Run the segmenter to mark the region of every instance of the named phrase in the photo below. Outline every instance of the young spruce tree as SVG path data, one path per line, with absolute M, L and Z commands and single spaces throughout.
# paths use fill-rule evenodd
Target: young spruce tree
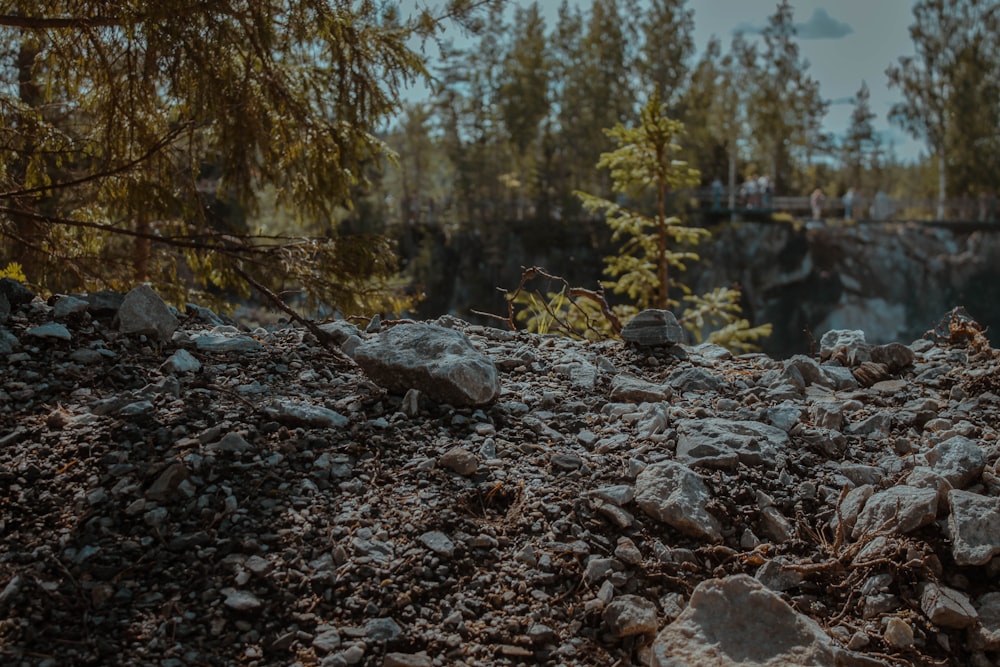
M 740 318 L 740 290 L 723 286 L 703 295 L 692 295 L 688 287 L 672 277 L 673 273 L 686 270 L 686 262 L 700 259 L 692 248 L 711 235 L 706 229 L 684 225 L 679 217 L 667 213 L 670 192 L 698 185 L 700 173 L 677 158 L 681 150 L 679 141 L 684 131 L 683 124 L 668 117 L 659 97 L 655 93 L 642 109 L 638 126 L 629 128 L 619 124 L 605 132 L 619 145 L 614 151 L 602 154 L 597 166 L 610 170 L 613 188 L 622 202 L 639 202 L 652 191 L 656 206 L 651 216 L 625 204 L 581 192 L 576 193 L 587 210 L 604 214 L 613 232 L 613 241 L 623 242 L 619 253 L 606 258 L 605 273 L 612 279 L 601 283 L 617 294 L 626 295 L 631 303 L 614 306 L 611 310 L 618 321 L 623 321 L 645 308 L 678 309 L 682 302 L 672 297 L 672 287 L 683 293 L 686 307 L 678 320 L 690 330 L 697 341 L 707 340 L 737 351 L 748 351 L 755 348 L 754 341 L 771 334 L 770 323 L 752 328 L 747 320 Z M 599 315 L 593 301 L 573 299 L 572 289 L 549 295 L 547 305 L 531 294 L 524 295 L 534 313 L 529 313 L 529 327 L 538 330 L 557 328 L 576 335 L 592 337 Z M 615 328 L 611 318 L 607 318 L 609 330 Z

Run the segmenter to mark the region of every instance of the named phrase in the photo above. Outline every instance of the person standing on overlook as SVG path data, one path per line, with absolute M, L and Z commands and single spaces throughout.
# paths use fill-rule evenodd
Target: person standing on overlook
M 844 220 L 853 220 L 853 207 L 856 200 L 856 196 L 854 188 L 850 187 L 843 197 L 844 211 Z
M 810 199 L 810 203 L 812 214 L 812 219 L 817 220 L 822 220 L 822 210 L 826 199 L 822 189 L 818 187 L 812 192 Z

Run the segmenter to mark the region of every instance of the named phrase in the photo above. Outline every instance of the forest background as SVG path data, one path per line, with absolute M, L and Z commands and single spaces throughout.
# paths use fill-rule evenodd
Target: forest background
M 433 228 L 441 233 L 526 220 L 558 230 L 590 219 L 575 192 L 614 197 L 610 175 L 595 165 L 613 145 L 605 130 L 618 124 L 635 125 L 642 105 L 656 93 L 685 128 L 679 157 L 701 172 L 703 188 L 716 176 L 734 187 L 751 177 L 767 176 L 775 193 L 806 195 L 819 186 L 833 199 L 852 187 L 885 191 L 896 200 L 937 200 L 927 217 L 948 218 L 958 209 L 951 202 L 994 199 L 1000 181 L 1000 7 L 984 0 L 921 0 L 913 4 L 912 53 L 885 64 L 888 83 L 902 98 L 886 119 L 927 148 L 914 162 L 898 159 L 877 130 L 867 82 L 859 80 L 847 133 L 838 137 L 823 131 L 829 103 L 800 51 L 793 7 L 780 1 L 759 35 L 735 34 L 694 53 L 693 12 L 683 0 L 598 0 L 584 8 L 562 3 L 551 26 L 536 3 L 459 2 L 402 16 L 394 3 L 299 0 L 131 3 L 71 2 L 32 3 L 0 1 L 0 25 L 7 47 L 0 60 L 0 154 L 0 261 L 17 263 L 28 281 L 51 294 L 151 282 L 176 301 L 274 295 L 317 313 L 365 314 L 402 311 L 420 297 L 428 264 L 417 256 L 398 266 L 391 243 L 406 228 Z M 442 41 L 442 27 L 456 19 L 464 32 L 461 47 Z M 433 63 L 413 47 L 416 39 L 436 42 L 442 57 Z M 417 103 L 406 97 L 407 85 L 427 83 L 430 97 Z M 674 211 L 687 211 L 691 193 L 678 191 L 670 200 Z

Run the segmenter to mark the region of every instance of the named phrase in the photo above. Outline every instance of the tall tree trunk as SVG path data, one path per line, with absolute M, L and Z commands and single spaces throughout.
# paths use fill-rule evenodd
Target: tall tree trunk
M 937 216 L 937 220 L 944 220 L 946 215 L 947 180 L 946 179 L 946 157 L 942 148 L 938 153 L 938 193 Z
M 149 277 L 149 265 L 151 254 L 151 243 L 149 239 L 141 236 L 151 234 L 151 225 L 147 214 L 144 212 L 139 214 L 136 226 L 136 231 L 141 235 L 136 237 L 134 248 L 133 263 L 134 279 L 137 284 L 146 282 Z
M 41 226 L 33 216 L 27 215 L 36 211 L 35 200 L 30 196 L 23 196 L 12 199 L 10 208 L 25 215 L 13 214 L 13 237 L 10 247 L 12 255 L 11 259 L 21 264 L 25 276 L 36 282 L 41 282 L 43 256 L 39 249 L 43 230 Z M 42 103 L 42 92 L 34 77 L 34 67 L 38 52 L 38 48 L 21 39 L 16 58 L 19 100 L 28 108 L 37 108 Z M 11 178 L 14 188 L 27 187 L 28 166 L 34 149 L 33 141 L 28 140 L 23 147 L 23 154 L 10 165 Z M 23 131 L 28 132 L 31 128 L 25 127 Z
M 665 188 L 661 186 L 657 191 L 657 214 L 658 236 L 658 260 L 657 264 L 659 285 L 657 309 L 667 309 L 669 301 L 669 278 L 667 256 L 668 243 L 665 207 Z
M 728 173 L 728 205 L 730 212 L 730 216 L 734 210 L 735 212 L 736 204 L 736 138 L 734 135 L 730 142 Z

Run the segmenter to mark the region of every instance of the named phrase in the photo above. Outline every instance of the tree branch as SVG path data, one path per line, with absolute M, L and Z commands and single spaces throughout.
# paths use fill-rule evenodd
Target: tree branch
M 188 129 L 194 124 L 191 120 L 172 130 L 141 155 L 119 166 L 75 179 L 32 188 L 28 188 L 0 193 L 0 200 L 17 198 L 65 188 L 73 187 L 125 172 L 147 160 L 174 141 L 182 132 Z

